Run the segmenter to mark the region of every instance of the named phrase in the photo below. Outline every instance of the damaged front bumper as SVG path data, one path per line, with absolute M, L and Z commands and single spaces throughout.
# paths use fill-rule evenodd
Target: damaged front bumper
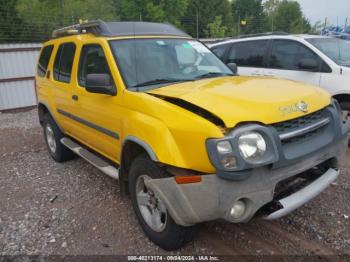
M 275 208 L 265 217 L 268 219 L 274 219 L 279 218 L 289 213 L 307 202 L 319 194 L 336 179 L 339 174 L 337 166 L 348 145 L 348 140 L 345 135 L 341 140 L 296 163 L 287 166 L 276 168 L 269 166 L 260 167 L 252 170 L 252 172 L 248 178 L 240 181 L 236 181 L 223 179 L 215 175 L 203 175 L 201 182 L 189 184 L 177 184 L 173 177 L 169 178 L 155 179 L 147 181 L 146 186 L 155 192 L 162 200 L 171 216 L 177 224 L 184 226 L 190 226 L 201 222 L 214 220 L 221 218 L 234 223 L 245 222 L 249 221 L 256 213 L 256 212 L 269 204 L 275 203 Z M 278 199 L 275 192 L 279 183 L 297 176 L 321 164 L 324 171 L 311 183 L 296 192 Z M 238 200 L 242 201 L 245 205 L 244 212 L 239 218 L 232 216 L 231 209 Z

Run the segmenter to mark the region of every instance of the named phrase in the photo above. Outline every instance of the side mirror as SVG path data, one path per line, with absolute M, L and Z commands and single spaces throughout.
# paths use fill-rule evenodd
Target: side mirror
M 317 60 L 309 58 L 304 58 L 302 59 L 301 59 L 298 65 L 300 69 L 302 69 L 310 71 L 315 71 L 319 70 L 319 64 Z
M 238 73 L 238 69 L 236 64 L 234 63 L 228 63 L 227 65 L 230 70 L 231 70 L 233 74 L 237 74 Z
M 116 90 L 112 82 L 111 76 L 109 74 L 105 74 L 101 73 L 102 74 L 87 74 L 86 79 L 86 91 L 93 93 L 103 94 L 115 96 L 116 94 Z

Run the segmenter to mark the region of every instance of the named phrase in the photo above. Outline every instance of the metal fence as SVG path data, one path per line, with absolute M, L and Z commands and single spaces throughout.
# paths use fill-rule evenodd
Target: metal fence
M 20 44 L 0 44 L 0 111 L 11 109 L 26 107 L 32 106 L 36 104 L 36 97 L 34 84 L 35 68 L 36 63 L 41 45 L 37 43 L 22 43 Z

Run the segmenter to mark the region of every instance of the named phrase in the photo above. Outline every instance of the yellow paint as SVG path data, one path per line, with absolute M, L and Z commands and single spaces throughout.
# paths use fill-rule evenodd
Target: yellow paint
M 66 133 L 113 161 L 119 164 L 124 139 L 129 136 L 137 138 L 150 146 L 160 162 L 170 165 L 210 173 L 216 172 L 214 168 L 210 162 L 206 150 L 205 141 L 209 138 L 218 138 L 224 136 L 222 129 L 200 116 L 180 107 L 165 101 L 158 97 L 171 97 L 181 99 L 205 109 L 223 120 L 226 130 L 230 129 L 243 122 L 257 122 L 268 124 L 284 121 L 305 115 L 305 113 L 292 111 L 287 113 L 285 108 L 292 106 L 301 101 L 305 101 L 309 106 L 309 113 L 316 111 L 330 104 L 330 95 L 321 89 L 304 84 L 291 81 L 265 78 L 243 77 L 239 76 L 214 78 L 175 84 L 150 91 L 146 93 L 128 91 L 125 86 L 108 44 L 109 39 L 124 39 L 129 37 L 112 38 L 94 37 L 90 35 L 77 35 L 51 40 L 44 45 L 56 44 L 48 68 L 52 72 L 54 59 L 59 43 L 73 42 L 77 45 L 70 84 L 54 81 L 52 73 L 49 82 L 47 78 L 36 77 L 39 101 L 46 104 L 55 118 Z M 83 88 L 78 85 L 77 76 L 78 62 L 82 45 L 90 43 L 98 44 L 102 46 L 110 68 L 117 90 L 117 96 L 111 96 L 89 93 Z M 104 128 L 119 134 L 119 140 L 115 139 L 57 113 L 58 108 L 62 109 Z M 74 94 L 79 96 L 79 100 L 75 101 L 70 98 Z M 157 36 L 148 36 L 153 38 Z

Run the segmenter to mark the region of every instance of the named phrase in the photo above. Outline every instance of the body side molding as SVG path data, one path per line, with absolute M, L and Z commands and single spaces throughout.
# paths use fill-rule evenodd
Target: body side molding
M 102 133 L 115 139 L 119 140 L 119 134 L 115 132 L 105 128 L 97 125 L 91 122 L 74 115 L 68 112 L 64 111 L 60 109 L 57 109 L 57 112 L 73 120 L 85 125 Z

